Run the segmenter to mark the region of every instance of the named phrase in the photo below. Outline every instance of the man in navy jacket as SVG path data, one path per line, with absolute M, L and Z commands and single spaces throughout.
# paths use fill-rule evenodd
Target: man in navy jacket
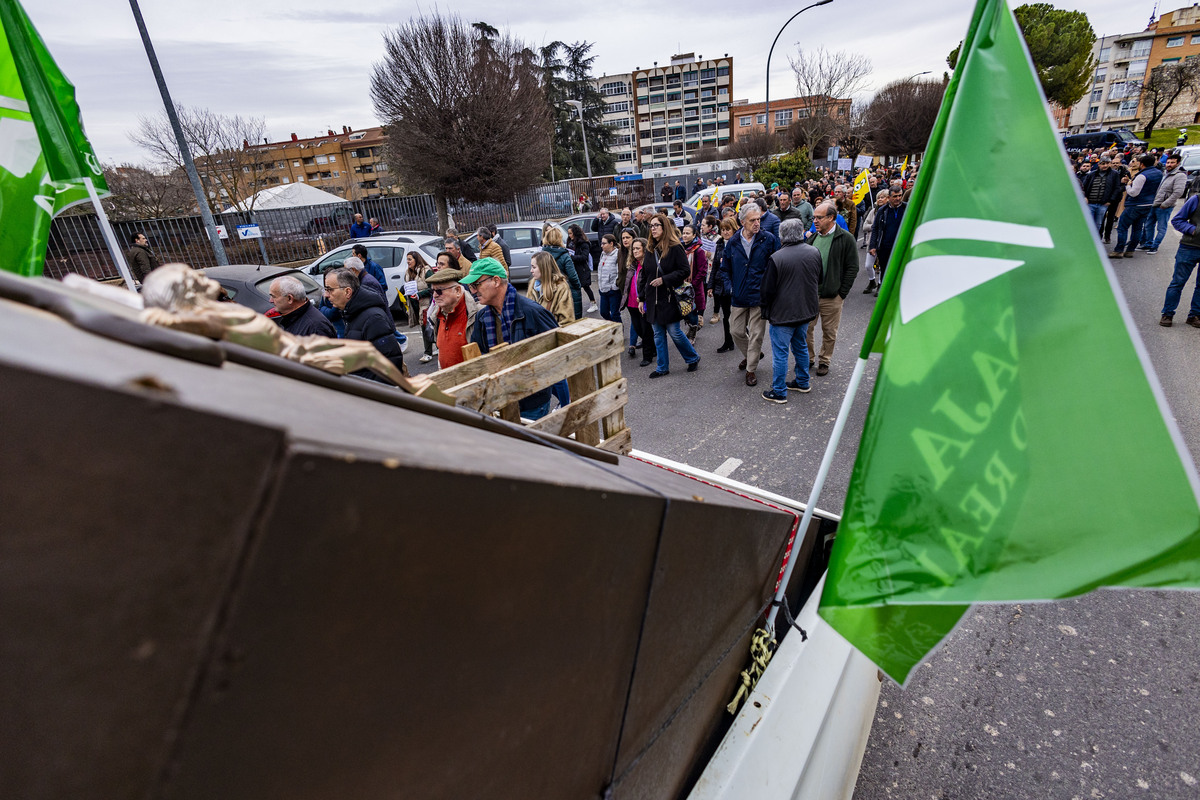
M 763 354 L 761 349 L 767 323 L 762 315 L 761 287 L 768 259 L 781 245 L 776 236 L 760 229 L 762 213 L 757 203 L 746 202 L 738 214 L 742 229 L 725 243 L 719 268 L 728 274 L 732 287 L 730 326 L 735 345 L 743 357 L 737 369 L 746 369 L 745 383 L 748 387 L 757 385 L 756 369 Z

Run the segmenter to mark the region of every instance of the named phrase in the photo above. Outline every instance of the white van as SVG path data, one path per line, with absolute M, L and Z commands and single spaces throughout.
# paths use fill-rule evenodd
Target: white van
M 718 201 L 715 205 L 719 205 L 720 198 L 728 194 L 739 196 L 744 192 L 765 192 L 765 186 L 760 182 L 747 182 L 743 183 L 727 184 L 717 187 Z M 695 193 L 685 201 L 684 205 L 694 211 L 699 209 L 702 196 L 712 196 L 714 187 L 708 187 L 704 191 Z

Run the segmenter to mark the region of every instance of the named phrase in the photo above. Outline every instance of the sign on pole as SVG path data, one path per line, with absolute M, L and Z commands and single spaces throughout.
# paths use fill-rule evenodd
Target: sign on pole
M 869 169 L 872 164 L 872 156 L 860 155 L 855 158 L 854 169 Z
M 222 224 L 217 224 L 215 226 L 219 239 L 228 239 L 228 235 L 225 226 Z
M 852 164 L 851 159 L 847 158 L 839 158 L 837 161 L 837 169 L 840 171 L 850 171 Z
M 237 225 L 239 238 L 243 240 L 250 239 L 258 239 L 262 238 L 261 227 L 256 224 Z

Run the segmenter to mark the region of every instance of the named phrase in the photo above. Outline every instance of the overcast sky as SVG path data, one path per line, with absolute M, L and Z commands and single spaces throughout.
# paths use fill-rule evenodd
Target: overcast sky
M 346 5 L 310 0 L 141 0 L 141 8 L 174 100 L 181 105 L 203 106 L 220 113 L 265 117 L 271 139 L 314 136 L 347 125 L 360 129 L 378 124 L 369 93 L 369 74 L 382 55 L 382 32 L 433 6 L 382 1 Z M 708 4 L 718 12 L 709 21 L 693 16 L 674 27 L 651 20 L 649 13 L 619 12 L 620 3 L 576 3 L 567 8 L 525 2 L 505 3 L 460 0 L 452 8 L 469 21 L 483 20 L 535 46 L 554 40 L 595 42 L 596 75 L 667 63 L 676 52 L 694 52 L 704 57 L 733 56 L 733 98 L 763 101 L 767 50 L 778 27 L 806 3 Z M 163 108 L 127 0 L 23 0 L 25 7 L 59 65 L 76 86 L 87 131 L 101 161 L 140 163 L 149 158 L 127 139 L 139 116 Z M 928 69 L 937 77 L 946 69 L 945 56 L 963 37 L 974 3 L 936 0 L 838 0 L 803 13 L 782 34 L 772 59 L 771 94 L 778 99 L 796 94 L 787 56 L 798 48 L 824 47 L 865 53 L 874 65 L 868 90 Z M 1057 7 L 1086 11 L 1098 36 L 1144 29 L 1154 4 L 1127 0 L 1058 1 Z M 702 6 L 684 2 L 661 7 L 694 10 Z

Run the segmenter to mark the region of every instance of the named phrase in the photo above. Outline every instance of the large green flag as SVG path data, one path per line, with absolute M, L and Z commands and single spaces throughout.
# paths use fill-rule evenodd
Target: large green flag
M 91 178 L 100 196 L 109 193 L 98 162 L 84 132 L 73 86 L 60 71 L 17 0 L 0 0 L 0 21 L 2 25 L 0 49 L 0 268 L 28 275 L 41 275 L 52 217 L 69 206 L 90 199 L 83 179 Z
M 1200 588 L 1200 486 L 1127 311 L 1054 131 L 1020 32 L 1004 0 L 979 0 L 934 131 L 864 344 L 863 355 L 883 353 L 821 602 L 820 615 L 895 680 L 901 681 L 956 624 L 971 603 L 1046 600 L 1077 595 L 1099 587 Z

